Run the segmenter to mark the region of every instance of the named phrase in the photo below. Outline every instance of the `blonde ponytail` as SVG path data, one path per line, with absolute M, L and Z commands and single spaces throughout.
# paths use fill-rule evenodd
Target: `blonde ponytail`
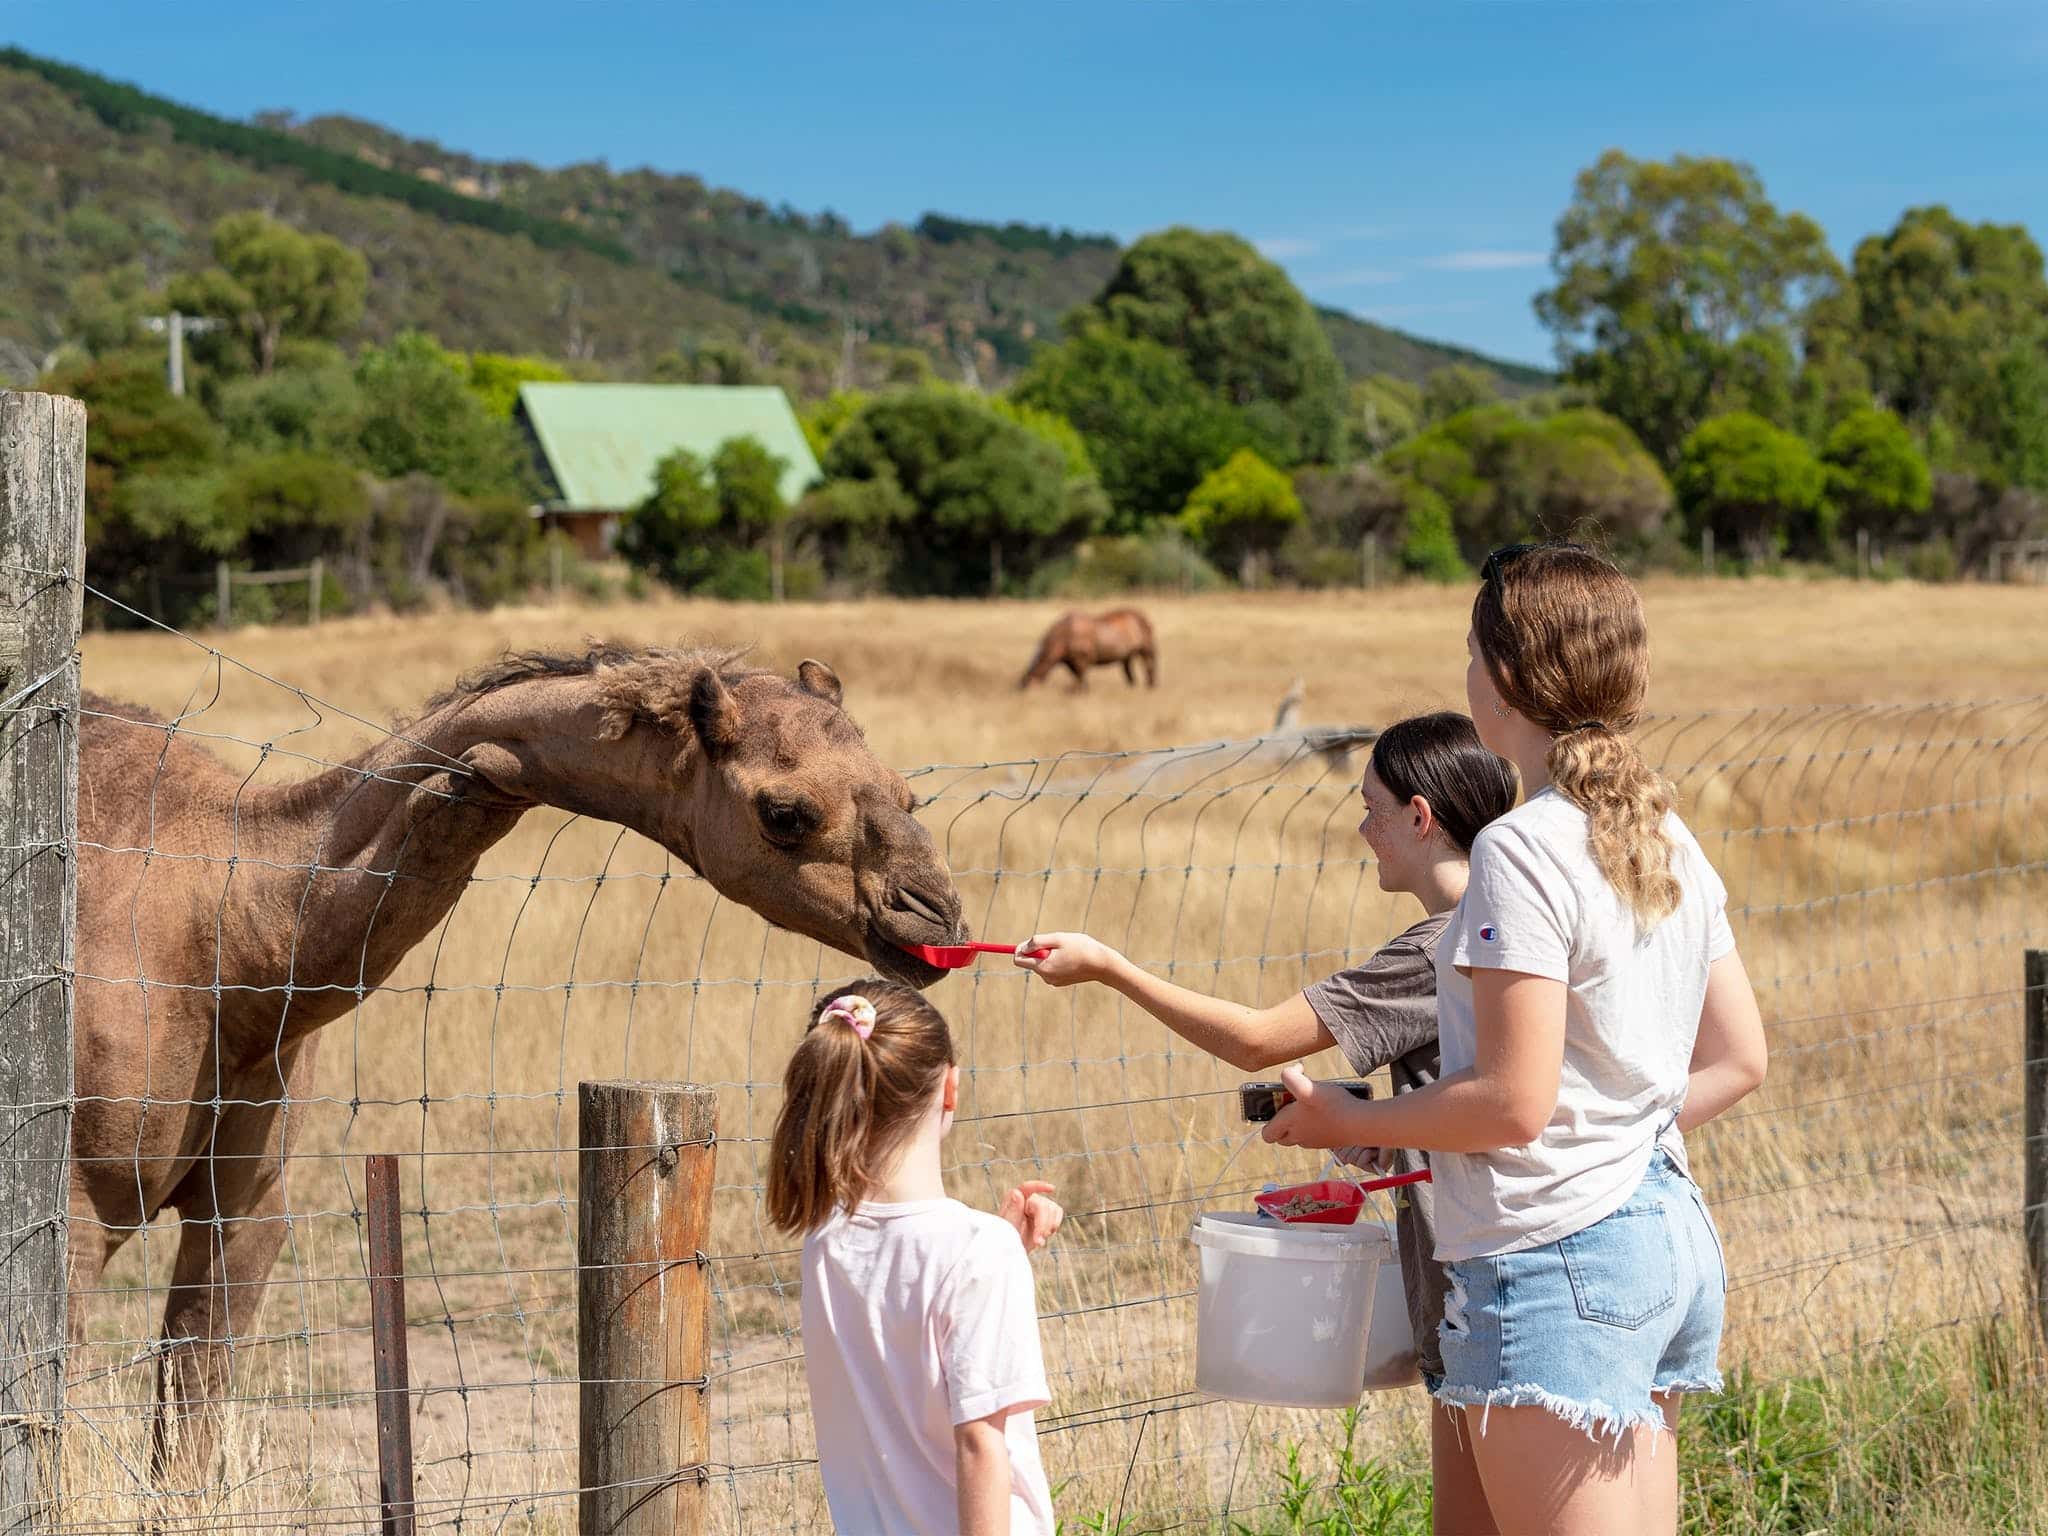
M 1674 848 L 1662 825 L 1673 804 L 1669 786 L 1651 769 L 1627 733 L 1637 717 L 1649 681 L 1648 635 L 1638 593 L 1621 571 L 1597 552 L 1575 543 L 1503 548 L 1488 559 L 1472 618 L 1474 638 L 1503 700 L 1532 723 L 1555 735 L 1546 763 L 1554 788 L 1588 817 L 1590 850 L 1600 870 L 1646 931 L 1676 911 L 1682 890 L 1672 868 Z
M 1546 760 L 1553 787 L 1586 814 L 1591 852 L 1598 868 L 1635 916 L 1640 930 L 1653 928 L 1677 909 L 1683 892 L 1671 867 L 1674 848 L 1662 825 L 1673 804 L 1668 784 L 1648 766 L 1632 739 L 1602 724 L 1588 723 L 1558 736 Z

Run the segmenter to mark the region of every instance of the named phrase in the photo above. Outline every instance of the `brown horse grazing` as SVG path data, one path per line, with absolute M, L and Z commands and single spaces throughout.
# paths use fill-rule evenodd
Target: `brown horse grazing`
M 1042 681 L 1063 664 L 1073 673 L 1076 691 L 1085 690 L 1087 668 L 1121 663 L 1128 684 L 1136 685 L 1134 661 L 1143 660 L 1147 686 L 1156 687 L 1158 679 L 1157 649 L 1150 621 L 1138 609 L 1121 608 L 1094 616 L 1073 610 L 1057 619 L 1043 636 L 1033 660 L 1018 684 L 1020 690 Z

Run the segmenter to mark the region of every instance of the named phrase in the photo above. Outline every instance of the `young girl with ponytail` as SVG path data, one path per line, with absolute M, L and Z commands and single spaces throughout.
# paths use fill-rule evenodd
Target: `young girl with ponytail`
M 1462 1409 L 1496 1530 L 1534 1533 L 1675 1533 L 1678 1517 L 1675 1434 L 1682 1395 L 1720 1389 L 1717 1356 L 1727 1278 L 1717 1234 L 1686 1164 L 1682 1133 L 1724 1111 L 1763 1081 L 1766 1051 L 1758 1009 L 1725 915 L 1726 891 L 1629 736 L 1648 685 L 1648 637 L 1637 592 L 1609 561 L 1578 545 L 1503 548 L 1488 559 L 1473 609 L 1466 690 L 1482 740 L 1519 767 L 1526 800 L 1476 838 L 1468 884 L 1436 954 L 1443 1075 L 1436 1083 L 1380 1104 L 1316 1090 L 1295 1068 L 1282 1074 L 1296 1098 L 1266 1128 L 1268 1141 L 1322 1147 L 1361 1144 L 1427 1149 L 1434 1175 L 1438 1258 L 1447 1261 L 1453 1288 L 1440 1332 L 1444 1370 L 1438 1401 Z
M 945 1196 L 939 1146 L 952 1124 L 960 1074 L 946 1021 L 915 990 L 879 978 L 865 978 L 823 998 L 785 1072 L 783 1104 L 772 1134 L 765 1203 L 773 1225 L 805 1234 L 801 1258 L 803 1339 L 820 1468 L 834 1527 L 845 1536 L 1054 1536 L 1055 1522 L 1032 1414 L 1049 1401 L 1027 1252 L 1043 1246 L 1063 1219 L 1049 1183 L 1030 1182 L 1006 1194 L 999 1217 L 973 1210 Z

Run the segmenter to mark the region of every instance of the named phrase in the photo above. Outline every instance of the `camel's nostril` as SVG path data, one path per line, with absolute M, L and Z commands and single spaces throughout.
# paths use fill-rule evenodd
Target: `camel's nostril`
M 913 915 L 941 929 L 950 928 L 950 920 L 939 905 L 907 886 L 900 886 L 896 891 L 894 904 Z

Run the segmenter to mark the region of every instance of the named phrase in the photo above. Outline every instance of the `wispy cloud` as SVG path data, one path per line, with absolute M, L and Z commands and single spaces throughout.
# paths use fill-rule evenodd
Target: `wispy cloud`
M 1544 265 L 1548 259 L 1547 253 L 1541 251 L 1487 250 L 1482 249 L 1453 252 L 1429 260 L 1426 265 L 1434 269 L 1450 271 L 1488 271 L 1530 268 Z
M 1404 274 L 1397 270 L 1381 269 L 1352 269 L 1325 274 L 1305 275 L 1298 280 L 1303 287 L 1314 289 L 1374 286 L 1401 281 Z
M 1407 226 L 1387 224 L 1348 226 L 1337 231 L 1331 238 L 1341 241 L 1368 241 L 1398 238 L 1409 232 Z
M 1396 225 L 1352 225 L 1322 228 L 1316 235 L 1272 236 L 1257 238 L 1252 242 L 1256 249 L 1271 259 L 1284 261 L 1315 254 L 1330 247 L 1355 242 L 1367 242 L 1398 238 L 1410 232 L 1405 227 Z
M 1320 249 L 1320 242 L 1313 239 L 1294 237 L 1267 237 L 1254 240 L 1255 249 L 1271 260 L 1282 261 L 1313 254 Z

